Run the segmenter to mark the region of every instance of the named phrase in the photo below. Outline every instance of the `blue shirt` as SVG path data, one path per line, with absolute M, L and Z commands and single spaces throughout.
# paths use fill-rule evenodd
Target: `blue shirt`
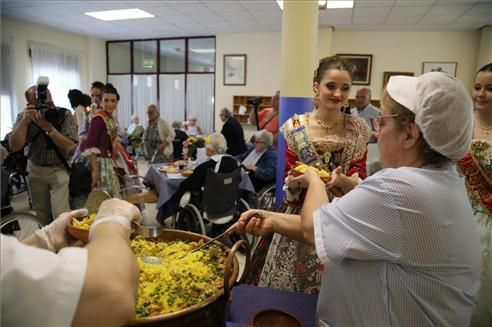
M 467 199 L 464 181 L 457 173 L 454 165 L 449 164 L 444 168 L 409 168 L 385 169 L 368 178 L 353 190 L 341 198 L 334 199 L 332 203 L 322 206 L 314 215 L 315 244 L 318 255 L 325 266 L 318 303 L 318 318 L 332 326 L 468 326 L 474 304 L 474 296 L 479 286 L 480 253 L 478 236 L 473 222 L 472 211 Z

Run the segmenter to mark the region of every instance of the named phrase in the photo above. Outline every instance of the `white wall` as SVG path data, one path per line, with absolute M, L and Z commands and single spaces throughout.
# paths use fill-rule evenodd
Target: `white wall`
M 63 48 L 69 48 L 78 51 L 81 56 L 80 66 L 81 68 L 81 83 L 83 92 L 89 93 L 90 83 L 94 80 L 106 81 L 106 69 L 105 42 L 102 40 L 47 27 L 41 25 L 13 19 L 2 16 L 1 23 L 2 37 L 9 36 L 13 37 L 14 77 L 14 87 L 16 94 L 16 99 L 20 111 L 25 103 L 24 92 L 33 83 L 31 61 L 28 52 L 28 42 L 31 40 L 40 42 Z
M 457 62 L 457 76 L 470 90 L 476 70 L 480 41 L 480 32 L 371 32 L 350 32 L 335 32 L 333 36 L 333 53 L 372 54 L 373 58 L 371 81 L 370 86 L 374 99 L 378 99 L 382 89 L 384 71 L 413 72 L 416 76 L 422 74 L 422 62 L 427 61 L 446 61 Z M 357 89 L 364 86 L 353 86 L 351 94 L 353 98 Z
M 457 62 L 457 77 L 471 90 L 476 69 L 480 43 L 480 31 L 466 32 L 383 32 L 379 31 L 367 32 L 339 31 L 328 33 L 326 29 L 320 29 L 318 35 L 318 58 L 339 53 L 366 54 L 373 54 L 373 62 L 370 86 L 374 99 L 378 99 L 382 89 L 384 71 L 414 72 L 416 76 L 421 74 L 423 61 L 452 61 Z M 217 34 L 216 79 L 216 130 L 221 130 L 222 123 L 217 115 L 222 107 L 232 108 L 232 99 L 234 95 L 255 95 L 268 96 L 273 94 L 280 86 L 280 58 L 281 40 L 280 33 L 253 33 L 249 34 Z M 246 86 L 223 86 L 223 54 L 247 54 L 247 77 Z M 254 130 L 252 126 L 244 125 L 247 140 Z M 357 86 L 352 87 L 351 98 L 355 97 L 357 89 L 364 86 Z

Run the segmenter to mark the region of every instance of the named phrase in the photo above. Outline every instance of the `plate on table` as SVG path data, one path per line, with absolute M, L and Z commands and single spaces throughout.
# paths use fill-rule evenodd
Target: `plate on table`
M 174 174 L 175 173 L 179 173 L 179 169 L 176 167 L 174 166 L 165 165 L 158 167 L 159 172 L 168 173 Z
M 186 169 L 181 170 L 181 172 L 180 172 L 182 176 L 187 177 L 188 177 L 193 174 L 193 170 L 192 170 L 188 168 Z

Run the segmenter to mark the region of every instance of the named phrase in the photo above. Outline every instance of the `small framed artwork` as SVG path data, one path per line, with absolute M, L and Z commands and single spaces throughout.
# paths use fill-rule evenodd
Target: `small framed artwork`
M 343 58 L 353 64 L 355 69 L 353 76 L 352 84 L 357 85 L 368 85 L 370 84 L 372 64 L 372 55 L 368 54 L 337 54 L 337 56 Z
M 246 84 L 247 58 L 246 54 L 233 54 L 229 55 L 224 55 L 224 68 L 223 66 L 224 74 L 224 80 L 223 84 L 226 85 L 245 86 Z
M 458 62 L 423 62 L 422 69 L 422 73 L 433 72 L 444 72 L 456 77 L 457 63 Z
M 391 76 L 401 75 L 408 76 L 414 76 L 414 73 L 412 72 L 391 72 L 387 71 L 383 73 L 383 88 L 385 88 L 388 81 Z

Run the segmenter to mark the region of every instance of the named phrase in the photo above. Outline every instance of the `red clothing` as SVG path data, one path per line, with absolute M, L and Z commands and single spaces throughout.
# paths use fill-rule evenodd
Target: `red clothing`
M 111 139 L 108 133 L 106 125 L 103 118 L 100 116 L 96 116 L 91 120 L 85 149 L 96 148 L 102 153 L 100 155 L 104 157 L 111 157 L 111 150 L 112 148 L 111 143 Z
M 258 125 L 259 129 L 264 129 L 272 133 L 272 134 L 276 134 L 278 130 L 278 113 L 273 117 L 267 118 L 267 117 L 273 110 L 273 108 L 267 108 L 258 112 Z

